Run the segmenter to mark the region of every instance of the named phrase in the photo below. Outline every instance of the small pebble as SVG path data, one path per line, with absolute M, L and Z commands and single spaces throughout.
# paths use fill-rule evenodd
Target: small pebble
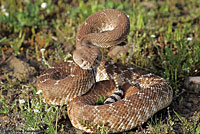
M 42 90 L 39 90 L 35 93 L 37 94 L 41 94 L 42 92 Z
M 187 40 L 190 41 L 192 40 L 192 37 L 188 37 Z
M 41 5 L 41 8 L 46 8 L 47 7 L 47 3 L 45 2 L 44 1 Z
M 188 108 L 191 108 L 192 107 L 192 103 L 186 103 L 186 105 L 184 105 Z
M 25 103 L 25 100 L 23 99 L 19 99 L 19 103 L 21 104 Z
M 34 109 L 34 113 L 36 113 L 40 111 L 38 109 Z
M 190 112 L 190 110 L 188 109 L 183 109 L 182 113 L 183 112 L 185 114 Z

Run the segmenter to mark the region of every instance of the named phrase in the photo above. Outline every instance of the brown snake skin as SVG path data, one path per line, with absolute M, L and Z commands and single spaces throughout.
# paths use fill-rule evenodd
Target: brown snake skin
M 36 87 L 38 91 L 42 91 L 42 97 L 44 102 L 55 105 L 68 104 L 68 115 L 73 126 L 87 132 L 100 133 L 100 128 L 104 128 L 108 132 L 114 133 L 126 131 L 138 126 L 145 122 L 158 111 L 166 107 L 171 103 L 173 94 L 172 89 L 164 79 L 151 73 L 147 73 L 141 70 L 123 65 L 102 60 L 100 63 L 100 53 L 96 53 L 92 62 L 82 64 L 86 58 L 80 60 L 81 66 L 72 61 L 65 62 L 48 69 L 41 74 L 37 79 Z M 113 81 L 113 79 L 117 79 L 118 83 L 121 85 L 124 92 L 124 98 L 114 103 L 103 105 L 94 105 L 101 96 L 109 97 L 115 90 L 116 86 Z M 111 13 L 107 16 L 117 16 L 114 13 L 124 14 L 117 10 L 104 10 L 93 14 L 97 17 L 100 14 L 104 14 L 106 17 L 108 13 Z M 81 51 L 85 47 L 95 51 L 98 52 L 97 47 L 88 47 L 88 42 L 82 44 L 77 41 L 77 49 L 82 48 Z M 94 80 L 92 70 L 88 69 L 83 69 L 80 67 L 88 67 L 93 66 L 96 76 L 97 84 L 94 84 Z M 127 34 L 127 33 L 119 37 L 118 41 L 110 41 L 118 44 L 119 42 L 123 41 Z M 98 22 L 105 21 L 100 18 L 97 22 L 90 25 L 99 25 Z M 80 35 L 82 34 L 81 26 L 77 39 L 82 39 Z M 78 50 L 75 53 L 75 58 L 81 57 L 85 55 L 78 55 Z M 88 25 L 91 19 L 95 19 L 90 16 L 86 21 Z M 84 32 L 83 34 L 87 34 L 91 32 Z M 91 40 L 88 36 L 86 40 Z M 108 19 L 111 20 L 116 17 Z M 101 37 L 103 40 L 104 36 Z M 107 44 L 101 43 L 105 45 Z M 94 64 L 96 65 L 89 65 Z
M 100 60 L 101 56 L 100 58 L 101 53 L 98 47 L 100 47 L 107 48 L 118 44 L 122 42 L 126 38 L 129 33 L 130 29 L 130 25 L 128 17 L 125 14 L 118 10 L 110 9 L 106 9 L 108 10 L 103 10 L 95 13 L 88 17 L 81 26 L 76 38 L 76 49 L 73 53 L 73 58 L 76 63 L 82 68 L 84 69 L 88 69 L 93 65 L 94 65 L 96 60 Z

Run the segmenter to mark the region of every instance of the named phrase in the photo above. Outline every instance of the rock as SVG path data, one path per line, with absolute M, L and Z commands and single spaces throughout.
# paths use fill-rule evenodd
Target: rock
M 128 45 L 124 46 L 116 46 L 111 49 L 111 50 L 108 54 L 108 56 L 112 57 L 113 56 L 118 57 L 116 58 L 120 58 L 120 55 L 124 53 L 125 55 L 127 53 L 129 49 Z
M 186 103 L 186 105 L 184 105 L 188 108 L 191 108 L 192 107 L 192 103 Z
M 193 77 L 187 77 L 184 82 L 185 87 L 190 90 L 200 95 L 200 76 L 195 76 Z
M 36 74 L 36 72 L 35 68 L 31 66 L 27 63 L 13 56 L 9 58 L 7 62 L 10 68 L 12 68 L 14 72 L 14 74 L 13 74 L 17 79 L 21 81 L 22 80 L 26 80 L 35 74 Z
M 182 113 L 185 114 L 191 113 L 190 112 L 190 110 L 188 109 L 183 109 Z

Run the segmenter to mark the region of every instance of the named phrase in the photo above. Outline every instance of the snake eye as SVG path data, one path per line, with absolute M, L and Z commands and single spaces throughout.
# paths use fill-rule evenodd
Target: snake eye
M 87 41 L 83 41 L 82 44 L 83 45 L 87 45 L 89 47 L 87 48 L 91 48 L 92 47 L 88 45 L 92 45 L 92 43 L 90 41 L 86 40 Z
M 91 45 L 93 44 L 89 41 L 86 41 L 86 43 L 87 45 Z M 88 46 L 90 48 L 92 46 Z

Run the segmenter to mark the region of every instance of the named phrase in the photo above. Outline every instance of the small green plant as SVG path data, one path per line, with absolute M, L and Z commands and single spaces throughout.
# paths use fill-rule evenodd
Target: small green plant
M 197 117 L 191 122 L 190 122 L 185 118 L 181 116 L 176 112 L 174 110 L 174 112 L 182 124 L 182 128 L 184 133 L 186 133 L 199 134 L 200 130 L 200 125 L 199 118 Z
M 44 48 L 40 50 L 40 51 L 42 55 L 42 60 L 47 67 L 49 68 L 50 66 L 48 62 L 46 60 L 44 55 L 45 49 Z
M 43 10 L 48 12 L 54 8 L 51 6 L 44 7 L 48 9 L 46 10 L 44 10 L 42 6 L 41 8 L 42 3 L 40 1 L 36 1 L 33 3 L 32 3 L 29 1 L 24 2 L 22 1 L 18 1 L 16 2 L 12 0 L 6 1 L 5 2 L 4 0 L 0 3 L 4 5 L 0 7 L 4 10 L 2 11 L 0 18 L 0 22 L 7 24 L 11 27 L 9 28 L 13 28 L 15 33 L 17 33 L 21 31 L 25 28 L 28 27 L 37 26 L 41 26 L 45 24 L 47 22 L 43 21 L 42 23 L 40 22 L 44 19 L 44 15 L 40 13 Z M 50 0 L 47 4 L 51 5 Z
M 21 31 L 20 30 L 19 37 L 13 40 L 10 44 L 11 48 L 13 48 L 13 49 L 15 53 L 15 55 L 19 55 L 20 53 L 20 49 L 25 38 L 25 33 L 21 33 L 23 32 Z
M 153 133 L 157 134 L 164 133 L 168 133 L 168 126 L 167 125 L 163 123 L 162 118 L 162 117 L 158 119 L 156 116 L 154 120 L 154 118 L 151 118 L 150 122 L 148 124 L 148 129 L 149 133 Z
M 103 134 L 108 134 L 108 127 L 106 127 L 104 123 L 100 122 L 102 123 L 96 124 L 90 121 L 82 121 L 79 123 L 88 129 L 91 129 L 94 133 Z
M 98 96 L 97 98 L 96 105 L 103 105 L 105 100 L 106 100 L 106 97 L 104 96 Z
M 104 123 L 100 123 L 99 127 L 100 126 L 99 132 L 101 133 L 99 134 L 108 134 L 108 127 L 106 127 Z
M 2 107 L 0 110 L 0 113 L 3 114 L 7 114 L 9 111 L 9 106 L 10 105 L 6 104 L 5 99 L 6 98 L 2 95 L 1 94 L 0 103 Z

